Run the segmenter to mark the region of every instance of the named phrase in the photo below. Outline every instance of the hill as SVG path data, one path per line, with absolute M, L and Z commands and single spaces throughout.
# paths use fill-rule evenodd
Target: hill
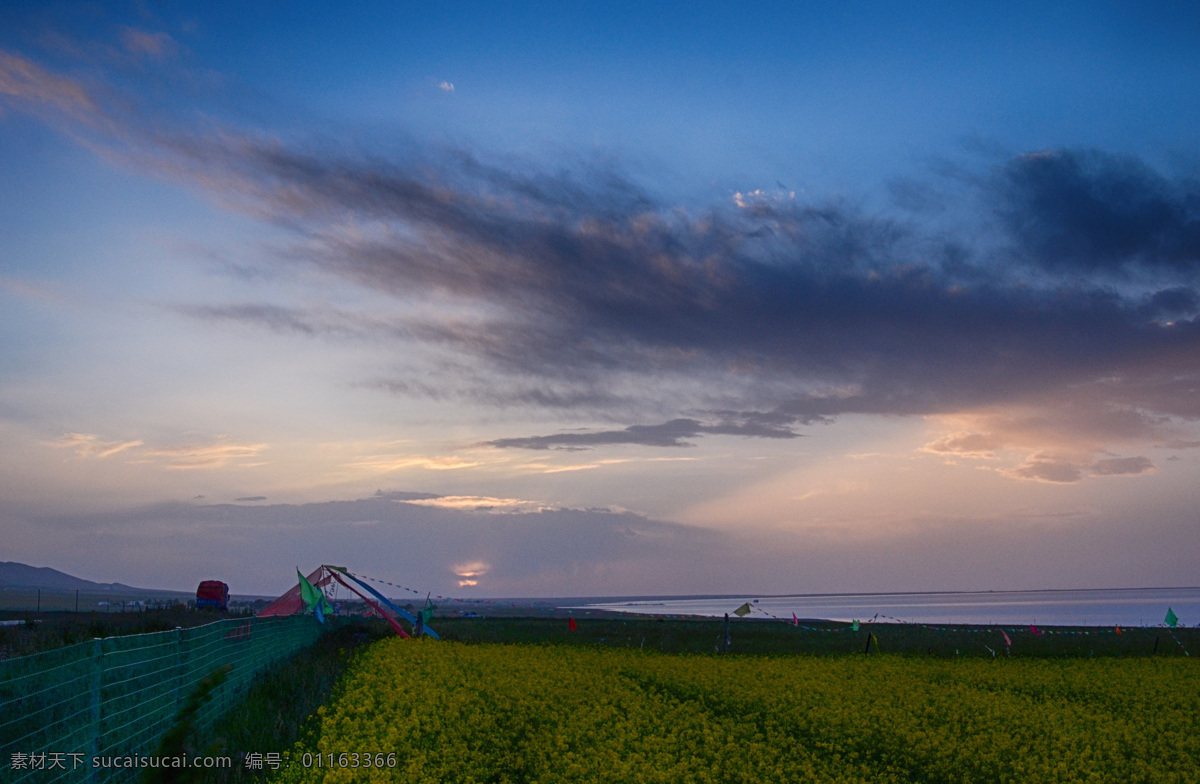
M 9 589 L 34 588 L 57 590 L 105 591 L 125 593 L 132 592 L 151 592 L 144 589 L 136 588 L 119 583 L 100 583 L 76 577 L 48 567 L 36 567 L 16 562 L 0 562 L 0 587 Z

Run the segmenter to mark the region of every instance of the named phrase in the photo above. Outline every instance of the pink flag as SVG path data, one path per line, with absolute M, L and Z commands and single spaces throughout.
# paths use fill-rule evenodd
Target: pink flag
M 793 613 L 793 624 L 795 626 L 799 626 L 798 619 L 795 613 Z
M 1007 647 L 1011 647 L 1011 641 L 1009 637 L 1005 631 L 1001 628 L 1001 633 Z
M 1035 626 L 1031 624 L 1029 628 L 1030 628 L 1030 632 L 1036 635 L 1040 635 L 1043 633 L 1042 632 L 1038 630 Z

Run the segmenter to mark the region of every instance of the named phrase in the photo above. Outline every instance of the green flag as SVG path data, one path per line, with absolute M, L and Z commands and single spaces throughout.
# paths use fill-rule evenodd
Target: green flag
M 859 631 L 859 621 L 856 619 L 853 621 L 851 629 L 855 632 Z
M 297 568 L 297 573 L 299 580 L 302 599 L 306 603 L 308 611 L 316 612 L 320 619 L 326 613 L 332 613 L 333 609 L 321 591 L 310 583 Z
M 752 612 L 752 608 L 751 608 L 749 603 L 745 603 L 733 611 L 734 614 L 740 617 L 744 617 Z
M 1178 618 L 1170 606 L 1165 617 L 1165 622 L 1168 626 L 1172 627 L 1176 627 L 1178 623 Z

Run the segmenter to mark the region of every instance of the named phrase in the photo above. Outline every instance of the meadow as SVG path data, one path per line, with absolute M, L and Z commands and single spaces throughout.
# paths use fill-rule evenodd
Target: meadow
M 352 663 L 331 701 L 322 706 L 273 782 L 763 782 L 954 782 L 1193 781 L 1200 766 L 1200 719 L 1194 706 L 1200 675 L 1192 658 L 984 658 L 883 655 L 858 656 L 674 654 L 630 647 L 442 642 L 387 639 L 367 647 Z

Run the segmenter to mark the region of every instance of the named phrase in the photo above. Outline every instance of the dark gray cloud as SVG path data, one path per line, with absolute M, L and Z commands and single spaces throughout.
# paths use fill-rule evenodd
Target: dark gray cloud
M 1098 151 L 1056 150 L 1019 156 L 1002 169 L 1002 211 L 1005 222 L 1018 243 L 1024 259 L 1056 271 L 1126 271 L 1135 266 L 1157 267 L 1193 276 L 1200 267 L 1200 182 L 1190 179 L 1170 180 L 1137 158 Z
M 426 296 L 473 314 L 452 319 L 414 311 L 393 319 L 257 304 L 188 307 L 192 317 L 250 323 L 306 335 L 360 336 L 429 348 L 443 358 L 445 374 L 470 365 L 458 393 L 444 382 L 375 380 L 397 391 L 484 398 L 523 394 L 529 406 L 604 408 L 623 421 L 657 419 L 665 423 L 576 436 L 585 443 L 681 444 L 721 426 L 678 417 L 721 407 L 775 412 L 791 425 L 852 413 L 899 415 L 939 413 L 1030 399 L 1069 398 L 1084 389 L 1103 406 L 1190 418 L 1200 417 L 1200 296 L 1193 281 L 1200 255 L 1200 188 L 1193 179 L 1166 175 L 1139 159 L 1096 151 L 1054 150 L 1019 156 L 992 167 L 956 168 L 957 210 L 976 211 L 956 230 L 934 177 L 894 181 L 891 194 L 909 218 L 869 213 L 842 200 L 799 202 L 782 193 L 731 194 L 727 203 L 685 206 L 651 192 L 608 163 L 490 161 L 468 153 L 412 143 L 398 154 L 353 153 L 356 143 L 307 144 L 231 127 L 200 134 L 160 116 L 152 124 L 104 92 L 8 54 L 1 61 L 13 105 L 75 127 L 127 160 L 206 190 L 227 206 L 279 224 L 298 239 L 279 264 L 303 264 L 408 302 Z M 506 440 L 507 444 L 570 446 L 559 435 Z
M 497 439 L 487 443 L 492 446 L 503 448 L 545 449 L 583 449 L 595 446 L 625 444 L 664 447 L 685 447 L 694 445 L 688 440 L 704 435 L 730 435 L 782 439 L 798 438 L 799 435 L 779 421 L 779 417 L 763 414 L 750 414 L 742 417 L 741 421 L 724 421 L 718 424 L 706 425 L 694 419 L 680 418 L 656 425 L 636 425 L 613 431 L 559 433 L 555 435 Z
M 486 316 L 449 322 L 430 320 L 364 327 L 473 358 L 498 376 L 573 385 L 568 394 L 547 394 L 527 385 L 530 405 L 600 405 L 616 399 L 611 380 L 621 375 L 664 380 L 648 397 L 671 395 L 669 379 L 685 378 L 730 391 L 742 406 L 773 410 L 795 423 L 847 414 L 926 414 L 1000 403 L 1104 381 L 1116 404 L 1194 417 L 1195 399 L 1182 393 L 1200 378 L 1200 296 L 1179 277 L 1191 269 L 1191 190 L 1135 161 L 1067 150 L 1018 158 L 981 183 L 983 201 L 1002 194 L 1000 245 L 990 248 L 836 203 L 803 204 L 766 195 L 693 210 L 665 205 L 612 170 L 588 165 L 560 174 L 504 170 L 460 153 L 409 166 L 247 144 L 219 149 L 189 139 L 191 154 L 234 172 L 245 196 L 306 235 L 306 259 L 320 269 L 405 298 L 423 290 L 482 307 Z M 505 439 L 495 445 L 539 448 L 624 443 L 669 446 L 712 432 L 702 424 L 670 422 L 597 433 Z M 337 333 L 346 321 L 246 309 L 226 317 L 255 318 L 274 328 Z M 1137 267 L 1140 289 L 1123 291 L 1106 274 Z M 1020 272 L 1023 267 L 1059 274 L 1033 282 Z M 996 260 L 1014 248 L 1020 263 L 1003 267 Z
M 56 530 L 75 547 L 75 558 L 85 561 L 100 542 L 129 544 L 115 560 L 119 572 L 140 574 L 154 586 L 186 589 L 200 580 L 220 575 L 236 593 L 281 593 L 295 583 L 295 566 L 306 571 L 321 563 L 343 564 L 358 572 L 441 593 L 455 589 L 459 564 L 480 563 L 485 573 L 476 589 L 485 595 L 528 596 L 606 594 L 667 587 L 661 573 L 665 564 L 680 578 L 705 551 L 718 550 L 736 540 L 729 535 L 624 512 L 555 508 L 534 511 L 489 511 L 485 505 L 469 510 L 427 504 L 442 497 L 423 493 L 380 491 L 370 498 L 299 504 L 240 505 L 170 502 L 112 512 L 40 517 L 24 521 L 29 530 Z M 0 521 L 14 515 L 0 502 Z

